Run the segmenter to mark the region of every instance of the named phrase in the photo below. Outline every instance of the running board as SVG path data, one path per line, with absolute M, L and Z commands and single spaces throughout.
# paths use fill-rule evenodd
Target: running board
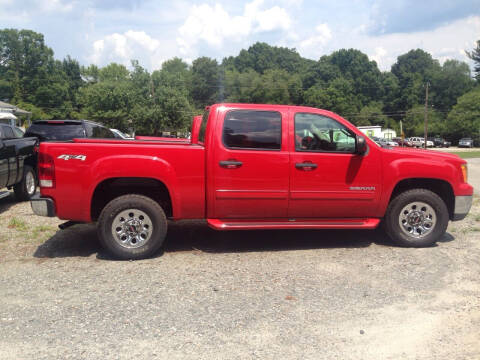
M 0 199 L 2 199 L 10 196 L 11 192 L 9 191 L 1 191 L 0 194 Z
M 207 219 L 208 225 L 212 228 L 218 230 L 263 230 L 286 229 L 373 229 L 377 227 L 380 222 L 380 219 L 374 218 L 365 218 L 361 219 L 355 218 L 345 218 L 341 219 L 275 219 L 263 220 L 241 219 Z

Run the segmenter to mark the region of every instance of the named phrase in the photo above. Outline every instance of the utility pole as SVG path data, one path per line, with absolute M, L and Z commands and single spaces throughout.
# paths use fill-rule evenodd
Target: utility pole
M 402 122 L 400 119 L 400 126 L 401 142 L 402 146 L 405 146 L 405 134 L 403 132 Z
M 427 143 L 428 119 L 428 91 L 430 84 L 428 81 L 425 86 L 426 91 L 425 100 L 425 105 L 424 124 L 424 148 L 427 149 Z

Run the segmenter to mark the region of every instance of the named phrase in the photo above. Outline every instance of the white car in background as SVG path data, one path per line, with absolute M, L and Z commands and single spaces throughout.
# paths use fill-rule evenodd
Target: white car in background
M 414 147 L 424 147 L 425 143 L 424 138 L 418 137 L 412 137 L 406 140 L 411 141 Z M 433 141 L 427 140 L 427 147 L 434 147 L 434 143 Z
M 398 145 L 399 144 L 395 142 L 390 139 L 376 137 L 372 137 L 373 140 L 382 147 L 397 147 Z

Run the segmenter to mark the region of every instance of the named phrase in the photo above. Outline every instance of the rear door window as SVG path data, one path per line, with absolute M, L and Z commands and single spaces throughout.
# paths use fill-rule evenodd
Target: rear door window
M 281 113 L 273 111 L 234 110 L 233 110 L 226 114 L 223 126 L 223 140 L 225 147 L 233 149 L 250 149 L 273 150 L 281 150 L 281 137 L 282 133 L 281 122 Z

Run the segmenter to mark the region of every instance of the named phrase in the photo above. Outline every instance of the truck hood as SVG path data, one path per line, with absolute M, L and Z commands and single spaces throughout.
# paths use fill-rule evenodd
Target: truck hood
M 387 154 L 392 154 L 399 155 L 406 158 L 410 158 L 425 159 L 441 161 L 446 161 L 457 164 L 462 164 L 467 162 L 461 158 L 457 155 L 434 150 L 417 149 L 398 147 L 390 148 L 382 148 L 382 151 Z

